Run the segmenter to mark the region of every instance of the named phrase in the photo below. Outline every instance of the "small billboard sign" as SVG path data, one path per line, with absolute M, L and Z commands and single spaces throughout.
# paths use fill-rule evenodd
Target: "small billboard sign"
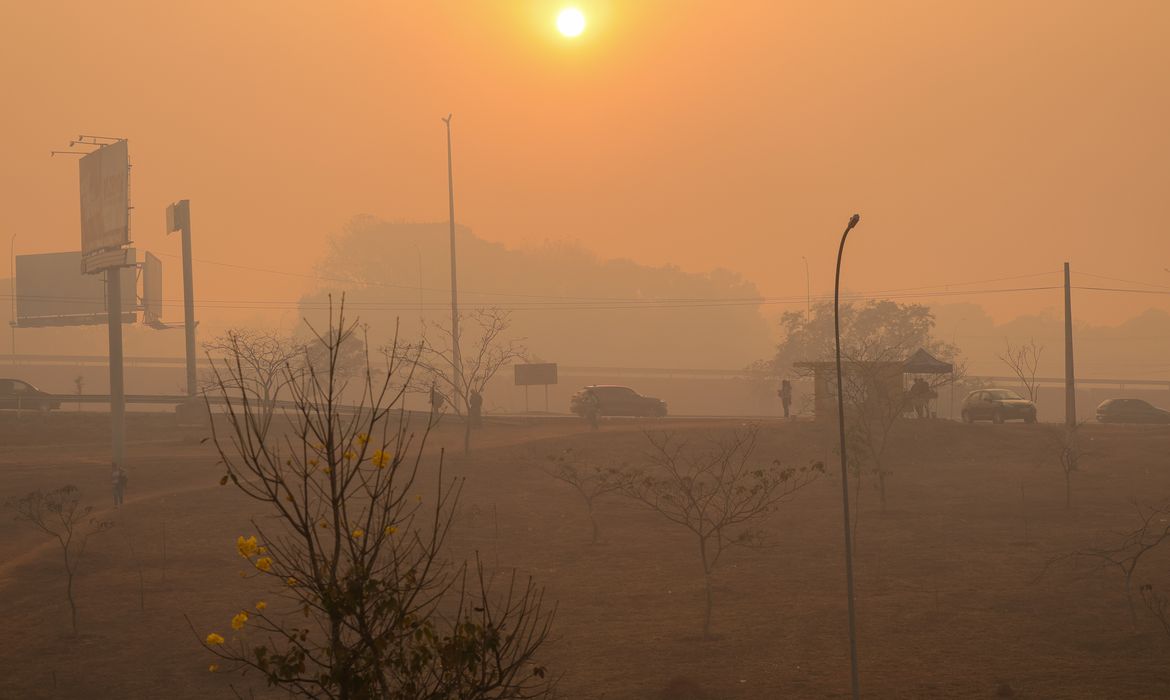
M 554 363 L 532 363 L 514 365 L 515 381 L 515 386 L 550 385 L 558 384 L 558 365 Z
M 148 325 L 156 326 L 162 324 L 162 264 L 159 258 L 147 251 L 144 257 L 142 276 L 143 287 L 142 300 L 142 306 L 144 314 L 143 322 Z

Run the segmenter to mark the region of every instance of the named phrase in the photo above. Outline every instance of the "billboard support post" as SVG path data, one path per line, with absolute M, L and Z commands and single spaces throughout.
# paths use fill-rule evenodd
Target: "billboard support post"
M 116 471 L 124 467 L 125 457 L 125 400 L 124 393 L 121 288 L 121 269 L 114 267 L 106 270 L 108 318 L 110 396 L 113 464 Z
M 196 394 L 196 324 L 194 316 L 193 271 L 190 213 L 189 200 L 183 199 L 169 206 L 167 212 L 167 223 L 168 233 L 178 230 L 181 234 L 184 294 L 184 316 L 187 395 L 193 398 Z
M 113 469 L 116 483 L 125 465 L 125 401 L 124 390 L 121 280 L 122 268 L 135 265 L 133 249 L 127 248 L 130 242 L 130 167 L 127 140 L 81 136 L 75 143 L 97 147 L 79 160 L 82 271 L 87 274 L 105 273 L 106 285 L 109 350 L 109 370 Z M 120 493 L 115 486 L 115 506 L 120 502 Z

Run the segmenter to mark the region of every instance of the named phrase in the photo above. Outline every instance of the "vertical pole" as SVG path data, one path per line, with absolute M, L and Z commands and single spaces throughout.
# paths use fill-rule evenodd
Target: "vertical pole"
M 449 200 L 449 223 L 450 245 L 451 277 L 452 345 L 453 380 L 455 399 L 461 401 L 462 391 L 462 369 L 459 336 L 459 327 L 457 283 L 456 244 L 452 157 L 451 114 L 443 120 L 446 124 L 447 138 Z
M 1077 423 L 1076 414 L 1075 381 L 1073 343 L 1072 308 L 1071 299 L 1070 267 L 1067 261 L 1064 266 L 1065 337 L 1065 357 L 1066 407 L 1066 426 L 1071 429 L 1075 429 Z
M 125 461 L 125 405 L 123 371 L 122 315 L 121 300 L 121 268 L 111 267 L 106 270 L 106 277 L 108 321 L 110 402 L 112 443 L 112 460 L 115 471 L 123 468 Z
M 10 327 L 11 335 L 11 362 L 15 367 L 16 361 L 16 338 L 15 333 L 17 317 L 17 303 L 15 287 L 16 278 L 15 263 L 15 242 L 17 234 L 13 233 L 11 238 L 10 247 L 11 273 L 10 288 L 11 286 L 11 323 Z
M 184 293 L 185 334 L 186 370 L 187 396 L 195 397 L 197 384 L 196 373 L 196 324 L 194 315 L 193 270 L 190 212 L 189 200 L 180 201 L 182 212 L 181 226 Z
M 846 573 L 852 697 L 856 700 L 860 697 L 858 658 L 856 636 L 852 550 L 846 446 L 842 359 L 841 353 L 839 313 L 839 293 L 842 257 L 848 233 L 858 223 L 859 217 L 855 214 L 851 219 L 841 239 L 837 260 L 834 288 L 834 312 L 835 354 L 837 379 L 838 416 L 840 444 L 842 496 Z

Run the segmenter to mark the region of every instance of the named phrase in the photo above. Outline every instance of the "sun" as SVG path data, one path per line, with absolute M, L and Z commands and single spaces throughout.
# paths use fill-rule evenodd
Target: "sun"
M 578 9 L 573 7 L 569 7 L 562 10 L 558 15 L 556 21 L 556 25 L 558 30 L 563 36 L 571 38 L 579 36 L 585 30 L 586 24 L 586 19 L 583 13 Z

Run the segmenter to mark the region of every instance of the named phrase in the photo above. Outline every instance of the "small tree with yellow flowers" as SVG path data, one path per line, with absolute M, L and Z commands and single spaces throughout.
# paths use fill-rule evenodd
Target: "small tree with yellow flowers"
M 292 402 L 281 421 L 266 422 L 232 373 L 239 365 L 232 356 L 215 362 L 219 393 L 225 405 L 227 427 L 212 432 L 227 473 L 221 479 L 267 507 L 266 518 L 252 520 L 253 533 L 237 538 L 236 549 L 272 590 L 268 600 L 250 603 L 198 635 L 205 647 L 219 659 L 210 669 L 260 674 L 268 684 L 303 697 L 351 699 L 378 698 L 532 698 L 549 692 L 545 669 L 537 663 L 536 652 L 549 633 L 552 614 L 534 583 L 511 576 L 505 591 L 492 595 L 482 563 L 455 565 L 442 555 L 462 481 L 444 479 L 440 452 L 432 493 L 423 498 L 424 447 L 432 422 L 414 431 L 402 402 L 415 359 L 398 352 L 385 353 L 389 365 L 376 383 L 367 356 L 358 404 L 340 402 L 348 380 L 338 370 L 342 349 L 358 327 L 345 319 L 343 300 L 326 333 L 316 333 L 305 354 L 317 360 L 288 364 L 286 382 Z

